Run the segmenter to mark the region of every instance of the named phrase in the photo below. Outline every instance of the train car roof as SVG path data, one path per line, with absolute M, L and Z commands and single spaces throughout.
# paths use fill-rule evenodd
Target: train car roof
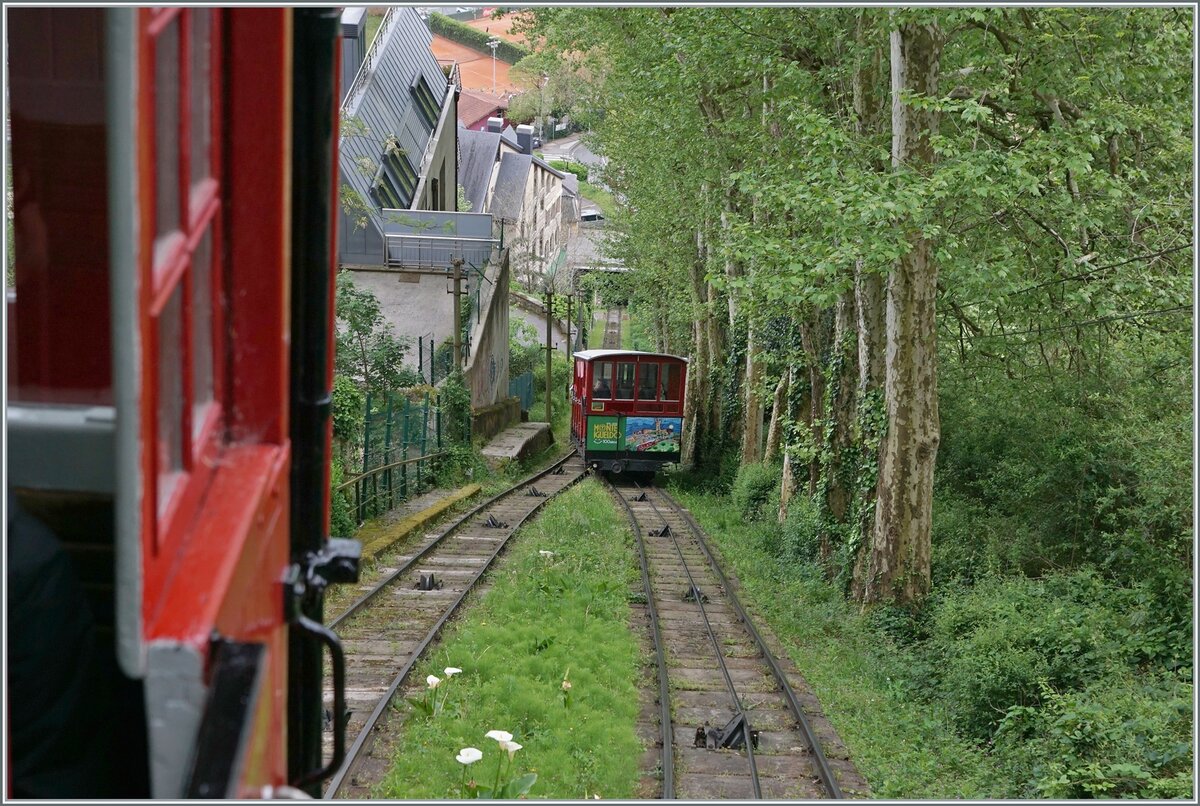
M 592 349 L 574 352 L 573 356 L 589 362 L 600 358 L 633 357 L 665 358 L 687 363 L 689 358 L 669 354 L 627 350 L 607 349 Z

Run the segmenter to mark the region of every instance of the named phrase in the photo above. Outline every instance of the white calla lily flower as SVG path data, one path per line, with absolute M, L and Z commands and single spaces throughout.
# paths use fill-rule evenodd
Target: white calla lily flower
M 490 738 L 502 744 L 504 743 L 511 742 L 513 737 L 511 733 L 500 730 L 490 730 L 485 736 L 486 738 Z
M 455 667 L 446 667 L 444 670 L 444 674 L 448 677 L 461 673 L 463 670 L 459 668 Z
M 482 759 L 483 755 L 479 749 L 472 747 L 467 747 L 462 749 L 456 757 L 456 760 L 463 765 L 469 765 Z
M 432 689 L 435 688 L 442 682 L 441 679 L 433 675 L 429 675 L 426 680 L 428 688 Z
M 501 742 L 501 747 L 508 752 L 509 759 L 511 761 L 516 751 L 520 750 L 523 746 L 518 743 L 510 741 Z

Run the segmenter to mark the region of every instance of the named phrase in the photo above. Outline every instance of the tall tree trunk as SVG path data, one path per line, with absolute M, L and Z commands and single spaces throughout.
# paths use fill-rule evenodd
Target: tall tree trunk
M 763 458 L 764 462 L 773 462 L 779 457 L 782 433 L 782 427 L 785 415 L 784 408 L 786 404 L 789 384 L 789 371 L 785 371 L 781 375 L 774 392 L 772 404 L 772 409 Z
M 779 513 L 778 519 L 781 524 L 787 516 L 791 498 L 796 493 L 797 481 L 795 475 L 795 464 L 793 452 L 789 443 L 784 452 Z M 794 399 L 798 385 L 797 374 L 798 370 L 793 363 L 787 371 L 788 384 L 786 390 L 783 404 L 787 419 L 794 421 L 798 410 L 802 418 L 807 411 L 807 401 L 802 401 L 797 406 Z
M 709 339 L 706 325 L 708 304 L 705 295 L 705 247 L 702 230 L 698 229 L 696 235 L 696 252 L 689 268 L 689 274 L 693 313 L 692 360 L 689 364 L 684 403 L 684 430 L 681 451 L 681 464 L 686 468 L 693 468 L 700 459 L 699 447 L 702 443 L 701 437 L 708 424 L 708 418 L 705 410 L 710 396 L 709 359 L 708 347 Z
M 855 415 L 855 406 L 857 343 L 855 328 L 854 296 L 850 290 L 842 294 L 836 305 L 832 355 L 830 362 L 831 408 L 830 415 L 832 420 L 829 439 L 828 466 L 825 470 L 827 510 L 836 523 L 844 523 L 849 513 L 854 490 L 852 479 L 846 479 L 846 468 L 852 449 L 852 426 Z
M 741 451 L 741 464 L 746 465 L 762 461 L 762 429 L 764 409 L 761 387 L 764 381 L 763 357 L 754 317 L 749 317 L 745 366 L 743 420 Z
M 885 390 L 888 429 L 880 449 L 878 491 L 875 522 L 859 596 L 864 603 L 886 601 L 907 604 L 921 599 L 929 592 L 933 475 L 939 440 L 936 377 L 936 330 L 935 309 L 937 270 L 931 241 L 911 222 L 905 222 L 910 251 L 898 260 L 887 282 Z M 893 168 L 898 171 L 920 171 L 934 162 L 930 136 L 936 134 L 938 119 L 936 111 L 910 108 L 901 99 L 906 91 L 936 98 L 942 36 L 936 24 L 905 23 L 891 34 Z
M 824 412 L 825 380 L 822 365 L 822 357 L 827 337 L 825 332 L 824 319 L 821 311 L 810 312 L 809 318 L 800 320 L 799 331 L 807 370 L 809 377 L 808 410 L 805 415 L 811 447 L 818 448 L 824 444 Z M 808 467 L 808 483 L 807 492 L 810 497 L 816 497 L 822 470 L 818 451 L 814 450 L 813 455 Z

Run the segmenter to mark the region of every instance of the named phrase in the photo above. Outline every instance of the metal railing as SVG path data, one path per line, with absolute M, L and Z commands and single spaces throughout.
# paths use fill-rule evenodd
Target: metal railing
M 495 239 L 429 235 L 410 233 L 384 233 L 384 265 L 390 268 L 402 269 L 441 270 L 450 276 L 455 262 L 462 261 L 464 277 L 470 270 L 469 266 L 484 267 L 489 261 L 496 243 Z
M 454 432 L 446 433 L 446 428 L 455 429 L 455 424 L 445 423 L 439 400 L 426 393 L 422 400 L 414 401 L 404 396 L 388 393 L 382 403 L 368 395 L 360 443 L 349 446 L 352 455 L 348 459 L 360 464 L 361 472 L 336 486 L 333 494 L 345 496 L 353 518 L 357 524 L 386 512 L 433 482 L 437 460 L 445 454 L 444 445 Z M 457 427 L 469 429 L 469 421 Z
M 378 51 L 394 19 L 396 7 L 388 7 L 377 31 L 371 42 L 360 66 L 341 106 L 343 112 L 349 110 L 357 101 L 359 96 L 365 87 L 371 74 Z

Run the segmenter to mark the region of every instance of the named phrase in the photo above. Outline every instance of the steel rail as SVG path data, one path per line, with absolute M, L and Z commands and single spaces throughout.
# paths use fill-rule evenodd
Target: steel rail
M 515 534 L 552 499 L 575 484 L 586 475 L 586 467 L 560 490 L 542 499 L 512 527 L 512 531 L 505 537 L 467 584 L 464 590 L 449 606 L 412 653 L 374 709 L 349 749 L 341 766 L 332 778 L 323 798 L 331 800 L 335 797 L 354 767 L 381 717 L 386 711 L 395 695 L 424 653 L 437 637 L 448 620 L 455 613 Z M 522 485 L 530 483 L 551 470 L 554 466 L 526 480 Z M 573 452 L 556 464 L 563 463 L 572 456 Z M 496 496 L 492 501 L 503 496 Z
M 750 768 L 752 786 L 755 799 L 762 799 L 761 783 L 753 747 L 752 734 L 749 717 L 733 682 L 722 649 L 709 620 L 701 592 L 695 581 L 677 536 L 651 497 L 646 496 L 646 500 L 662 522 L 671 539 L 688 580 L 690 589 L 702 618 L 728 691 L 737 713 L 741 718 L 748 764 Z M 633 486 L 640 492 L 644 492 L 643 488 L 634 481 Z
M 371 590 L 352 603 L 341 613 L 326 625 L 329 629 L 333 629 L 364 606 L 441 544 L 446 538 L 472 518 L 501 499 L 511 495 L 525 486 L 555 471 L 575 455 L 577 451 L 573 449 L 563 457 L 513 485 L 508 489 L 488 499 L 469 511 L 449 525 L 440 535 L 388 576 L 382 580 Z
M 797 722 L 798 727 L 810 745 L 822 782 L 831 798 L 841 798 L 845 797 L 824 753 L 782 668 L 744 609 L 733 588 L 717 562 L 708 544 L 704 531 L 694 517 L 667 494 L 663 492 L 665 499 L 688 524 L 696 536 L 699 544 L 711 567 L 719 579 L 737 615 L 760 648 L 766 662 L 777 682 Z
M 625 508 L 638 549 L 642 582 L 645 591 L 658 672 L 660 708 L 660 727 L 663 752 L 661 762 L 663 778 L 663 790 L 662 799 L 674 799 L 674 744 L 670 705 L 670 695 L 669 682 L 659 620 L 649 573 L 649 565 L 643 536 L 636 516 L 626 498 L 618 493 L 616 486 L 609 482 L 609 488 Z

